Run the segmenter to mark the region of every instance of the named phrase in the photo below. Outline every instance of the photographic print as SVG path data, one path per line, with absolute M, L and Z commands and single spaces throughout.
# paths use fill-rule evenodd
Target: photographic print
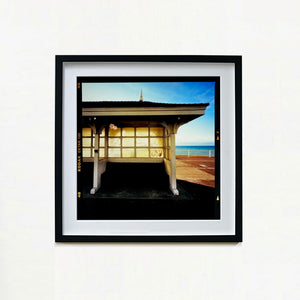
M 55 242 L 242 242 L 242 74 L 241 56 L 235 56 L 89 56 L 57 55 L 56 61 L 55 167 Z
M 77 77 L 77 118 L 78 125 L 77 138 L 77 220 L 120 220 L 131 219 L 135 220 L 194 219 L 220 219 L 219 126 L 220 85 L 219 77 Z

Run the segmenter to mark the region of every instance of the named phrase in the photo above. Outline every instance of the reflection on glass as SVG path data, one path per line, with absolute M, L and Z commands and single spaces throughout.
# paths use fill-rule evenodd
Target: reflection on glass
M 110 157 L 120 157 L 121 155 L 120 148 L 115 148 L 117 149 L 109 149 L 109 154 L 108 152 L 109 156 Z
M 122 146 L 126 147 L 130 147 L 134 146 L 134 138 L 123 138 L 122 145 Z
M 90 157 L 91 156 L 91 152 L 90 148 L 84 149 L 83 147 L 82 152 L 82 156 L 85 157 Z
M 148 147 L 148 138 L 136 138 L 136 146 L 138 147 L 142 147 L 140 146 L 144 147 Z
M 100 147 L 104 147 L 105 145 L 105 139 L 103 138 L 98 139 L 101 141 L 99 143 Z
M 134 150 L 135 149 L 131 148 L 126 149 L 128 148 L 122 150 L 123 157 L 134 157 L 135 153 L 134 155 Z
M 82 136 L 91 136 L 91 128 L 82 128 Z
M 123 128 L 122 131 L 122 136 L 134 136 L 134 128 Z
M 151 138 L 150 141 L 150 147 L 163 147 L 163 138 Z
M 122 139 L 118 138 L 109 138 L 109 146 L 114 147 L 120 147 L 121 143 L 120 140 Z
M 146 126 L 145 128 L 141 127 L 140 128 L 136 128 L 136 136 L 148 136 L 148 129 Z
M 147 148 L 142 148 L 140 149 L 136 149 L 136 156 L 139 157 L 149 157 L 149 152 Z
M 163 136 L 163 128 L 150 128 L 150 136 Z
M 91 145 L 91 138 L 82 138 L 82 146 L 85 147 L 90 147 Z
M 121 135 L 121 129 L 120 128 L 114 129 L 109 128 L 109 135 L 110 137 L 119 136 Z
M 104 157 L 105 155 L 104 149 L 102 148 L 100 149 L 99 150 L 99 157 Z
M 150 152 L 150 157 L 157 157 L 162 158 L 163 156 L 163 149 L 151 149 Z

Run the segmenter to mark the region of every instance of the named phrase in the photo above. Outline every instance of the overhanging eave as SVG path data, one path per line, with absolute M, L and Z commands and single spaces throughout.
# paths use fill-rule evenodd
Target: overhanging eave
M 125 108 L 82 108 L 82 116 L 93 116 L 91 117 L 100 116 L 163 116 L 178 115 L 176 116 L 185 115 L 196 115 L 201 116 L 205 114 L 205 108 L 201 107 L 190 108 L 190 107 L 183 109 L 179 109 L 175 107 L 170 108 L 129 108 L 131 109 Z

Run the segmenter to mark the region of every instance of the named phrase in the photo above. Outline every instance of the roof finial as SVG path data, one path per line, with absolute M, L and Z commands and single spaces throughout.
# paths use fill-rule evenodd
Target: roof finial
M 143 102 L 143 100 L 142 89 L 141 89 L 139 101 L 142 102 Z

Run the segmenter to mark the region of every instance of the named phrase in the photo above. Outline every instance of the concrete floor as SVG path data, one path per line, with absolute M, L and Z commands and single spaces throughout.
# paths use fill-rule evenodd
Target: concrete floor
M 102 176 L 102 185 L 100 190 L 94 195 L 89 195 L 92 179 L 92 164 L 87 163 L 83 168 L 83 197 L 78 200 L 78 218 L 81 219 L 214 219 L 219 217 L 219 208 L 215 199 L 215 192 L 213 188 L 181 180 L 177 180 L 179 196 L 174 196 L 169 189 L 169 178 L 165 171 L 163 164 L 137 164 L 111 163 L 107 165 L 107 170 Z

